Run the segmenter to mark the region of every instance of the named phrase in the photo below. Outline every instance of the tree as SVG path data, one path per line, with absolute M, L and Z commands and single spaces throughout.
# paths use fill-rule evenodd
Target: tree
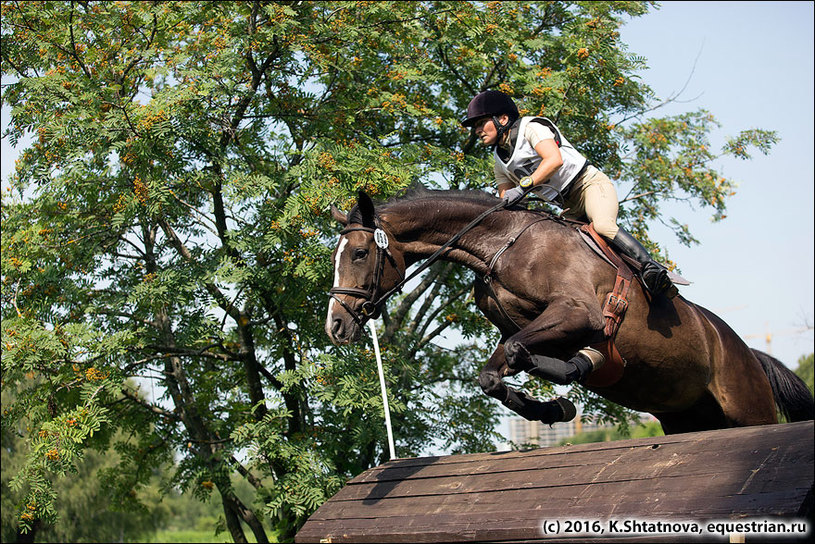
M 798 365 L 794 372 L 805 382 L 811 391 L 815 391 L 815 385 L 812 384 L 815 382 L 815 372 L 813 369 L 813 364 L 815 361 L 815 354 L 811 353 L 808 355 L 802 355 L 798 360 Z
M 90 450 L 86 452 L 82 460 L 76 463 L 76 476 L 54 482 L 55 492 L 61 497 L 56 507 L 63 524 L 42 526 L 37 532 L 40 540 L 46 542 L 118 542 L 142 540 L 154 531 L 166 518 L 168 512 L 159 503 L 158 487 L 154 485 L 140 491 L 140 501 L 131 501 L 128 511 L 109 508 L 104 482 L 105 471 L 113 469 L 118 462 L 117 455 Z M 14 493 L 9 486 L 10 479 L 20 470 L 27 456 L 27 443 L 22 438 L 27 434 L 24 429 L 12 428 L 2 434 L 2 521 L 2 542 L 14 542 L 17 537 L 17 505 L 23 492 Z
M 358 188 L 384 199 L 415 183 L 452 188 L 490 188 L 491 157 L 458 122 L 470 98 L 481 89 L 500 88 L 516 97 L 524 113 L 544 114 L 556 121 L 594 162 L 630 189 L 621 219 L 646 242 L 649 222 L 662 218 L 661 203 L 673 199 L 689 200 L 723 218 L 733 184 L 714 169 L 707 135 L 716 121 L 705 111 L 659 119 L 646 118 L 656 99 L 637 75 L 646 59 L 627 53 L 617 31 L 625 17 L 643 15 L 648 2 L 2 2 L 3 104 L 12 108 L 11 142 L 29 132 L 38 138 L 21 156 L 2 207 L 3 389 L 14 393 L 16 401 L 3 404 L 3 432 L 23 422 L 31 452 L 12 484 L 28 491 L 18 516 L 21 533 L 55 521 L 53 479 L 70 473 L 88 448 L 115 448 L 122 460 L 108 479 L 117 501 L 147 484 L 150 467 L 180 459 L 168 482 L 203 497 L 218 491 L 228 531 L 236 542 L 245 542 L 244 523 L 260 543 L 269 540 L 261 520 L 268 516 L 281 539 L 290 539 L 300 523 L 350 476 L 386 458 L 373 353 L 365 346 L 329 346 L 321 324 L 331 275 L 329 256 L 338 231 L 327 212 L 330 204 L 348 208 Z M 495 339 L 488 324 L 467 301 L 471 273 L 442 263 L 432 266 L 416 288 L 393 301 L 383 317 L 383 344 L 400 455 L 415 455 L 432 442 L 450 452 L 491 449 L 498 407 L 478 390 L 475 378 Z M 750 143 L 766 152 L 776 135 L 757 130 L 740 133 L 721 152 L 746 158 Z M 610 420 L 625 420 L 628 412 L 576 388 L 569 394 Z M 254 504 L 239 498 L 230 482 L 236 472 L 257 490 Z M 672 223 L 685 244 L 695 241 L 683 222 Z M 147 395 L 127 380 L 154 384 L 159 396 Z M 447 331 L 461 338 L 445 349 L 437 341 Z M 550 385 L 529 381 L 528 388 L 551 395 Z

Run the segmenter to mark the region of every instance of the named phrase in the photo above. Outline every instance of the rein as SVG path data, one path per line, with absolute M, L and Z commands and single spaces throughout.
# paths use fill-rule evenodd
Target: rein
M 489 263 L 487 268 L 487 272 L 483 277 L 483 281 L 489 291 L 490 295 L 496 304 L 498 309 L 504 318 L 515 326 L 518 330 L 522 329 L 506 310 L 498 297 L 492 285 L 493 277 L 493 270 L 499 259 L 529 228 L 538 223 L 550 219 L 550 217 L 545 217 L 527 224 L 523 227 L 518 234 L 510 238 L 503 247 L 498 250 Z
M 336 287 L 329 290 L 329 296 L 340 303 L 360 326 L 369 319 L 376 319 L 381 311 L 381 307 L 389 297 L 398 292 L 412 279 L 432 265 L 440 256 L 463 236 L 475 227 L 489 215 L 505 207 L 506 203 L 502 202 L 482 213 L 459 231 L 429 257 L 415 270 L 392 288 L 378 298 L 374 300 L 384 268 L 384 258 L 385 254 L 393 260 L 388 248 L 388 236 L 380 227 L 374 228 L 359 226 L 346 228 L 339 234 L 344 235 L 350 232 L 357 231 L 369 232 L 373 234 L 377 249 L 375 265 L 374 280 L 368 289 Z M 339 298 L 338 294 L 345 294 L 365 299 L 360 308 L 361 316 L 346 303 Z

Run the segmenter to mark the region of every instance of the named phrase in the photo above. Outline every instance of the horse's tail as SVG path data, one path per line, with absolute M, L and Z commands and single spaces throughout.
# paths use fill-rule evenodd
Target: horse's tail
M 768 354 L 756 349 L 752 349 L 769 380 L 776 405 L 781 413 L 789 422 L 804 421 L 814 419 L 815 407 L 812 394 L 804 382 L 781 362 Z

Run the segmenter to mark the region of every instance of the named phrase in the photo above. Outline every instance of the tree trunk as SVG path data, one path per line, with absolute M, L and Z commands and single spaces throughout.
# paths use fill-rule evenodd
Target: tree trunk
M 39 528 L 41 524 L 41 519 L 37 519 L 32 522 L 30 530 L 26 533 L 22 533 L 18 527 L 16 538 L 16 543 L 32 543 L 34 542 Z

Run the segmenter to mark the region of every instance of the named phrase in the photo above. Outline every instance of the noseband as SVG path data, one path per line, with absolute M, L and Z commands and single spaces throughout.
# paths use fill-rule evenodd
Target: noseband
M 400 272 L 393 256 L 388 249 L 389 243 L 388 237 L 383 229 L 360 226 L 346 228 L 341 232 L 341 236 L 355 231 L 372 232 L 376 246 L 376 252 L 373 281 L 367 289 L 344 287 L 334 287 L 329 290 L 329 295 L 345 309 L 361 327 L 367 319 L 376 319 L 381 311 L 381 305 L 395 292 L 401 289 L 402 283 L 397 284 L 397 288 L 393 289 L 378 299 L 374 299 L 384 272 L 385 256 L 400 274 L 402 281 L 405 276 Z M 363 299 L 358 312 L 336 295 L 349 295 Z

